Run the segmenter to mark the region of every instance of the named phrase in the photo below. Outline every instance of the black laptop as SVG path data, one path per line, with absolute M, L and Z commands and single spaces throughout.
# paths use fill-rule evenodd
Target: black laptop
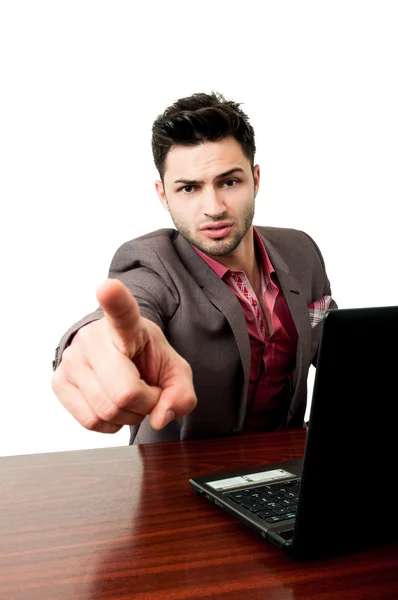
M 196 477 L 189 480 L 195 491 L 239 519 L 269 541 L 298 558 L 313 558 L 343 553 L 371 545 L 398 539 L 398 319 L 398 306 L 370 308 L 336 309 L 326 312 L 323 322 L 304 459 Z

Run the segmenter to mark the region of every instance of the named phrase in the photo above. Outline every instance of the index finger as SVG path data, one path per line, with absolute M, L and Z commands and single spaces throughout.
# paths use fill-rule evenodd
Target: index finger
M 126 286 L 120 281 L 116 279 L 108 279 L 99 285 L 96 292 L 97 298 L 104 312 L 112 341 L 119 351 L 132 358 L 139 347 L 144 345 L 142 321 L 138 304 L 133 296 Z

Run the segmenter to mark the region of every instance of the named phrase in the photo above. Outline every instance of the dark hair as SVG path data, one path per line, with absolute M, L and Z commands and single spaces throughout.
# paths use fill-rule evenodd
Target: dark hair
M 245 155 L 250 161 L 253 169 L 255 150 L 256 152 L 254 131 L 246 114 L 239 108 L 240 104 L 226 100 L 221 94 L 213 92 L 209 94 L 199 93 L 178 100 L 164 111 L 153 123 L 152 132 L 152 150 L 155 164 L 163 182 L 167 154 L 172 147 L 177 145 L 186 146 L 192 146 L 208 141 L 218 141 L 228 136 L 233 136 L 240 144 Z

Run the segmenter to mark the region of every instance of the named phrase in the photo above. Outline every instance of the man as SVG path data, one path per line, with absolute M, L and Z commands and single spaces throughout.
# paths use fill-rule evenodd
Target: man
M 131 425 L 131 444 L 226 435 L 242 431 L 269 431 L 303 426 L 307 392 L 306 383 L 309 366 L 316 363 L 321 318 L 326 309 L 335 307 L 321 254 L 313 240 L 302 231 L 265 227 L 253 227 L 254 205 L 260 182 L 260 167 L 254 164 L 255 144 L 253 127 L 239 105 L 216 94 L 196 94 L 173 103 L 154 123 L 152 141 L 154 160 L 160 176 L 156 189 L 162 205 L 169 211 L 176 228 L 157 231 L 126 243 L 116 253 L 111 264 L 109 278 L 96 290 L 100 308 L 77 323 L 64 335 L 57 350 L 54 365 L 53 389 L 62 403 L 81 424 L 89 429 L 114 433 L 124 425 Z

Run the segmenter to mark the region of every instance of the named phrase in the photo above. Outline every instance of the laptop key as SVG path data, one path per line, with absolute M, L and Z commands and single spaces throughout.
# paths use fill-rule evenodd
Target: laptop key
M 231 492 L 224 495 L 233 500 L 239 504 L 241 504 L 247 497 L 246 495 L 240 492 Z
M 274 516 L 278 516 L 272 511 L 262 511 L 257 513 L 257 516 L 263 519 L 266 519 L 267 517 Z
M 286 519 L 286 516 L 284 515 L 282 516 L 271 516 L 264 519 L 265 521 L 269 523 L 273 523 L 281 521 Z
M 257 501 L 258 500 L 260 499 L 262 495 L 258 492 L 256 492 L 251 494 L 247 497 L 249 497 Z
M 292 512 L 289 507 L 283 507 L 279 508 L 275 508 L 273 509 L 274 511 L 277 515 L 281 515 Z
M 243 491 L 248 494 L 251 495 L 254 493 L 262 494 L 262 490 L 261 488 L 253 487 L 254 488 L 250 488 L 243 490 Z
M 263 503 L 263 506 L 267 508 L 272 510 L 276 507 L 281 507 L 281 504 L 276 502 L 265 502 L 267 503 Z
M 264 506 L 261 504 L 254 501 L 247 497 L 246 497 L 244 501 L 240 505 L 252 512 L 258 512 L 264 510 Z
M 297 503 L 295 500 L 291 499 L 285 499 L 281 501 L 280 500 L 280 504 L 287 507 L 289 506 L 293 507 L 297 505 Z
M 257 499 L 257 501 L 263 503 L 263 504 L 267 504 L 272 501 L 272 499 L 268 497 L 261 496 L 261 497 Z

